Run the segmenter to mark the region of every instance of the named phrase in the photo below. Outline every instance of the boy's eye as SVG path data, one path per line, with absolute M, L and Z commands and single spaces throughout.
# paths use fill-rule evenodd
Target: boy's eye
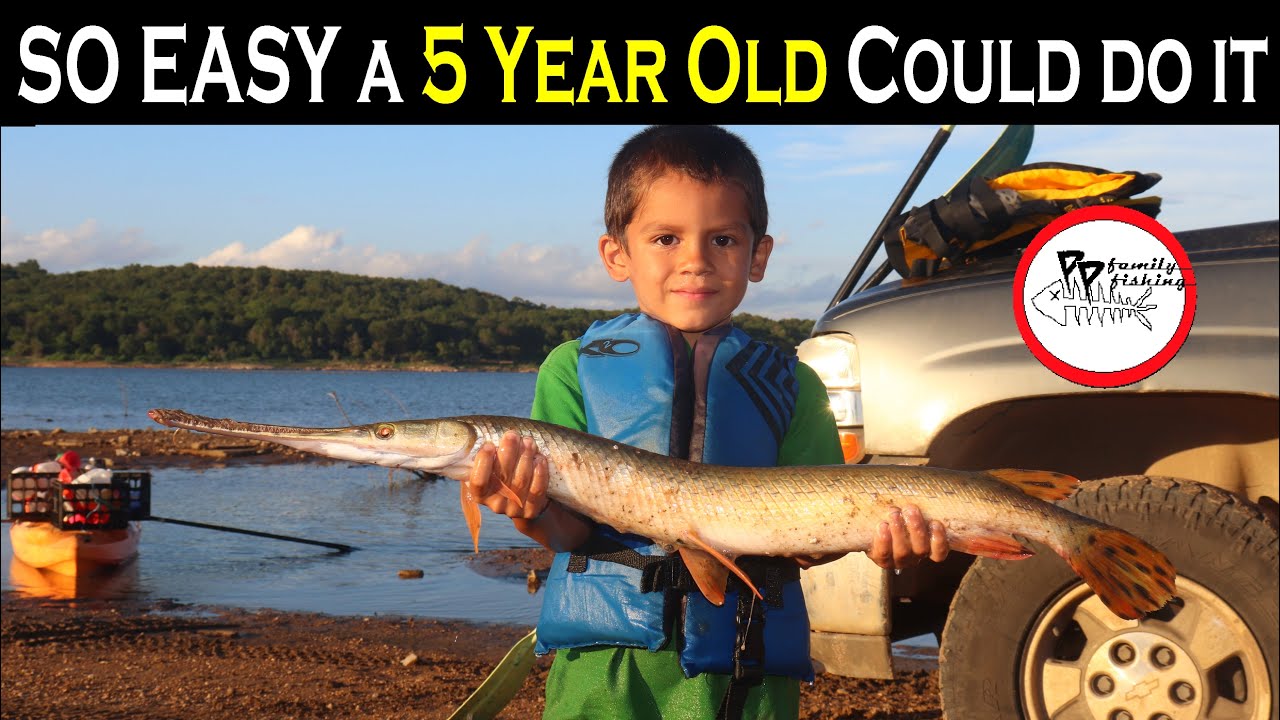
M 724 235 L 712 237 L 712 244 L 717 247 L 729 247 L 735 243 L 735 237 Z
M 673 235 L 668 234 L 659 236 L 654 239 L 655 244 L 663 246 L 672 246 L 678 242 L 677 238 Z

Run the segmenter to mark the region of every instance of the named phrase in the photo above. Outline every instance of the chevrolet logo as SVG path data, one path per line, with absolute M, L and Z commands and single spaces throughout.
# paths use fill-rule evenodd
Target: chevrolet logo
M 1144 699 L 1153 693 L 1159 686 L 1159 679 L 1151 678 L 1138 684 L 1124 696 L 1126 700 L 1139 700 Z

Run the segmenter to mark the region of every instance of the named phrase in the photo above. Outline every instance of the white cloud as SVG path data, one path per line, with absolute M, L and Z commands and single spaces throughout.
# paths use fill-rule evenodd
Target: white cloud
M 34 233 L 24 233 L 14 228 L 9 217 L 0 217 L 0 262 L 13 265 L 34 258 L 44 269 L 55 272 L 124 265 L 154 259 L 158 248 L 142 236 L 142 232 L 137 229 L 114 230 L 101 228 L 96 220 L 89 219 L 72 229 L 50 228 Z
M 887 161 L 874 162 L 839 166 L 826 169 L 817 173 L 816 177 L 844 177 L 864 175 L 884 174 L 890 172 L 896 167 L 895 163 Z
M 793 318 L 816 319 L 825 311 L 828 303 L 844 278 L 848 259 L 806 257 L 806 258 L 771 261 L 764 280 L 749 287 L 741 307 L 741 311 L 777 319 Z
M 232 243 L 198 260 L 199 265 L 268 266 L 289 269 L 329 270 L 381 277 L 430 278 L 454 285 L 477 289 L 507 297 L 519 297 L 548 305 L 573 307 L 622 308 L 633 302 L 628 287 L 608 278 L 594 253 L 589 254 L 574 246 L 514 244 L 494 249 L 488 239 L 478 236 L 454 251 L 414 253 L 381 250 L 371 245 L 358 248 L 344 246 L 341 231 L 323 231 L 311 226 L 299 226 L 283 236 L 255 250 L 242 242 Z
M 343 262 L 353 254 L 342 246 L 341 231 L 321 232 L 311 226 L 298 226 L 293 230 L 257 250 L 251 250 L 242 242 L 232 243 L 196 261 L 196 265 L 267 266 L 289 269 L 336 269 L 334 262 Z
M 923 147 L 936 129 L 919 126 L 814 126 L 800 130 L 804 137 L 786 143 L 779 148 L 775 156 L 786 163 L 825 163 L 834 161 L 845 162 L 851 160 L 892 154 L 906 148 Z
M 596 255 L 578 246 L 515 244 L 495 248 L 488 238 L 474 237 L 458 249 L 445 252 L 410 253 L 380 250 L 372 245 L 356 248 L 344 246 L 341 231 L 321 231 L 312 226 L 301 226 L 255 250 L 238 241 L 196 261 L 201 265 L 269 266 L 290 269 L 328 270 L 381 277 L 428 278 L 463 287 L 474 288 L 509 298 L 518 297 L 550 306 L 619 309 L 635 305 L 629 285 L 608 278 Z M 830 274 L 828 265 L 784 261 L 771 267 L 766 282 L 751 287 L 742 311 L 778 318 L 789 317 L 817 318 L 841 278 Z
M 916 146 L 923 142 L 924 132 L 916 127 L 820 127 L 800 129 L 796 137 L 778 148 L 771 156 L 781 162 L 773 171 L 793 180 L 819 180 L 825 178 L 888 174 L 897 171 L 898 164 L 888 159 L 896 151 L 905 146 Z
M 797 129 L 793 139 L 783 144 L 772 156 L 781 162 L 780 170 L 793 179 L 817 179 L 871 175 L 905 176 L 916 153 L 921 152 L 938 132 L 938 126 L 910 125 L 886 126 L 814 126 Z M 959 133 L 953 132 L 947 142 L 953 154 L 977 156 L 977 149 L 995 137 L 1000 126 L 973 126 Z
M 454 251 L 414 253 L 380 249 L 370 244 L 357 248 L 344 245 L 342 230 L 325 231 L 312 226 L 300 226 L 256 249 L 242 241 L 229 244 L 195 261 L 202 266 L 265 266 L 286 269 L 326 270 L 380 277 L 426 278 L 509 297 L 519 297 L 549 306 L 620 309 L 635 305 L 629 285 L 609 279 L 595 253 L 573 245 L 539 245 L 518 243 L 496 248 L 487 237 L 475 237 Z M 33 258 L 52 273 L 153 262 L 158 248 L 143 238 L 141 231 L 105 232 L 95 220 L 88 220 L 71 230 L 49 229 L 29 235 L 16 231 L 9 217 L 0 217 L 3 262 L 11 265 Z M 772 264 L 766 282 L 751 287 L 741 311 L 777 318 L 794 317 L 817 318 L 840 279 L 821 264 L 780 261 Z M 785 246 L 789 239 L 783 234 L 776 241 Z

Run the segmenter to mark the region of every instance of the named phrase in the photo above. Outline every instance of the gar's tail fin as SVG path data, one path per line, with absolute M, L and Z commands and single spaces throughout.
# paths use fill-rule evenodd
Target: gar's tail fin
M 1172 564 L 1164 554 L 1140 539 L 1122 530 L 1104 525 L 1090 524 L 1079 529 L 1077 533 L 1078 542 L 1074 550 L 1061 553 L 1069 564 L 1112 612 L 1125 619 L 1137 619 L 1162 607 L 1174 597 L 1176 573 Z

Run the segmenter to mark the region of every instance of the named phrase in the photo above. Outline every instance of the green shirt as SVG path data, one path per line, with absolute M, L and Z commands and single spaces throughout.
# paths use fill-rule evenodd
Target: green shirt
M 679 663 L 678 650 L 669 646 L 655 653 L 641 648 L 597 647 L 557 651 L 547 678 L 545 720 L 576 718 L 713 719 L 729 685 L 729 676 L 706 673 L 687 679 Z M 798 395 L 795 410 L 779 452 L 778 465 L 841 464 L 844 458 L 824 385 L 810 366 L 797 362 Z M 550 353 L 539 369 L 531 418 L 585 431 L 588 427 L 577 372 L 578 340 L 562 343 Z M 767 676 L 762 684 L 750 690 L 743 717 L 758 720 L 796 718 L 799 714 L 799 682 L 785 677 Z

